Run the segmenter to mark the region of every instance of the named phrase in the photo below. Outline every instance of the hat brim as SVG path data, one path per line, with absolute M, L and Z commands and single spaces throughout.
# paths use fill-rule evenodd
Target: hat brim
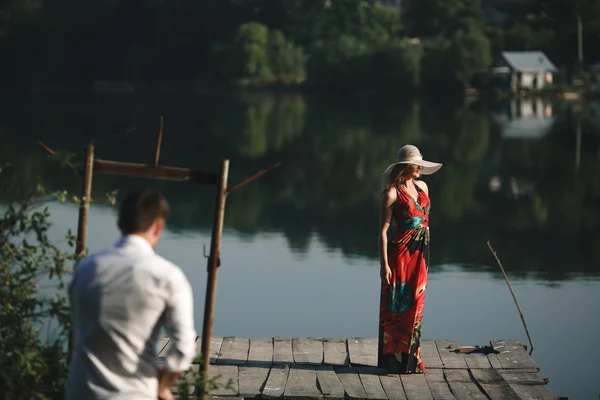
M 408 162 L 397 162 L 392 164 L 387 167 L 383 174 L 383 175 L 389 173 L 394 166 L 400 164 L 412 164 L 422 166 L 421 175 L 430 175 L 436 172 L 442 167 L 443 163 L 438 163 L 422 160 L 415 160 Z

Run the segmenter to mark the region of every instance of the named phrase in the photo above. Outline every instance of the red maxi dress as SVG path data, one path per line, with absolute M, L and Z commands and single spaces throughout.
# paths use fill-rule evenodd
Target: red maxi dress
M 420 344 L 425 295 L 428 279 L 429 247 L 430 238 L 429 225 L 430 198 L 416 185 L 419 198 L 415 199 L 404 189 L 398 190 L 398 200 L 393 206 L 392 213 L 397 229 L 396 233 L 388 244 L 388 261 L 392 274 L 390 286 L 382 280 L 379 327 L 379 343 L 378 366 L 399 373 L 423 373 L 425 369 L 420 357 Z

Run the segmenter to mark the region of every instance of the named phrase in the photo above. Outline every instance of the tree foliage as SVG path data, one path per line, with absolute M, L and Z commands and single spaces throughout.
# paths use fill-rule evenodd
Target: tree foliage
M 0 219 L 0 304 L 0 392 L 3 399 L 50 399 L 62 397 L 67 374 L 65 345 L 70 326 L 70 315 L 65 293 L 65 278 L 71 271 L 75 261 L 73 253 L 74 238 L 71 233 L 67 234 L 65 246 L 51 242 L 47 235 L 50 227 L 50 215 L 46 204 L 55 197 L 46 191 L 41 184 L 25 192 L 16 191 L 15 172 L 6 167 L 0 174 L 2 190 L 10 199 Z M 49 286 L 51 290 L 44 294 L 44 286 Z
M 451 38 L 459 31 L 469 31 L 472 29 L 482 29 L 484 25 L 484 15 L 480 5 L 479 0 L 447 0 L 443 1 L 431 0 L 411 0 L 406 2 L 405 9 L 403 14 L 404 22 L 408 34 L 412 37 L 441 37 Z
M 229 83 L 240 84 L 265 83 L 273 81 L 290 81 L 299 82 L 303 80 L 305 72 L 305 56 L 302 48 L 287 40 L 281 31 L 277 30 L 270 31 L 266 26 L 257 22 L 251 22 L 240 25 L 237 29 L 231 44 L 219 43 L 214 47 L 215 54 L 220 54 L 225 66 L 222 75 L 222 79 Z
M 581 20 L 583 30 L 584 60 L 592 64 L 600 59 L 600 7 L 597 1 L 534 0 L 526 2 L 483 2 L 479 0 L 404 0 L 402 12 L 382 6 L 375 0 L 308 1 L 304 0 L 181 0 L 175 1 L 153 0 L 94 0 L 84 3 L 71 0 L 7 0 L 0 3 L 0 49 L 6 61 L 0 64 L 0 75 L 5 83 L 43 81 L 89 86 L 96 80 L 126 80 L 142 85 L 156 82 L 189 81 L 209 84 L 252 83 L 302 83 L 305 79 L 328 88 L 364 89 L 368 80 L 371 89 L 414 87 L 416 81 L 410 72 L 415 70 L 415 47 L 409 50 L 398 43 L 409 38 L 420 38 L 422 55 L 427 53 L 425 41 L 455 40 L 451 66 L 439 64 L 436 73 L 452 81 L 464 82 L 501 51 L 542 50 L 559 66 L 574 68 L 577 57 L 577 22 Z M 405 57 L 407 64 L 400 69 L 384 83 L 357 74 L 372 66 L 379 72 L 387 67 L 381 64 L 393 59 L 392 66 Z M 423 70 L 417 81 L 429 89 L 437 86 L 426 77 L 433 75 Z M 387 58 L 379 53 L 387 46 L 394 54 Z M 351 66 L 338 65 L 335 60 L 351 60 Z M 336 53 L 331 58 L 324 54 L 325 48 Z
M 488 67 L 491 63 L 490 43 L 482 31 L 477 29 L 469 31 L 459 31 L 455 34 L 450 48 L 449 69 L 454 72 L 454 79 L 462 84 L 467 84 L 476 73 L 485 73 Z
M 305 75 L 305 67 L 306 57 L 302 48 L 287 40 L 281 31 L 274 30 L 269 33 L 269 38 L 267 44 L 270 65 L 272 74 L 277 77 L 284 77 L 291 76 L 300 81 Z
M 242 25 L 238 28 L 233 41 L 233 50 L 236 56 L 232 60 L 237 72 L 234 76 L 240 77 L 257 78 L 263 78 L 271 74 L 267 45 L 268 39 L 268 28 L 261 24 L 255 22 L 251 22 Z

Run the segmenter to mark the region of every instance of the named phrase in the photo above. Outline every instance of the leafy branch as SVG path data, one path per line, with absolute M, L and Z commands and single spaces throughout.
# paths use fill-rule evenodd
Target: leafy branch
M 10 165 L 0 166 L 0 184 L 3 203 L 0 207 L 0 305 L 0 394 L 1 399 L 50 399 L 63 397 L 68 371 L 66 360 L 66 343 L 71 330 L 70 309 L 66 294 L 66 279 L 72 272 L 78 260 L 74 250 L 76 236 L 69 230 L 62 240 L 50 240 L 49 233 L 51 223 L 50 204 L 72 202 L 80 204 L 81 200 L 76 196 L 71 196 L 65 191 L 49 191 L 40 179 L 31 187 L 22 187 L 18 172 Z M 116 192 L 112 192 L 106 195 L 107 204 L 116 204 Z M 47 336 L 45 342 L 40 334 L 45 325 Z M 40 282 L 51 288 L 47 291 L 40 290 Z

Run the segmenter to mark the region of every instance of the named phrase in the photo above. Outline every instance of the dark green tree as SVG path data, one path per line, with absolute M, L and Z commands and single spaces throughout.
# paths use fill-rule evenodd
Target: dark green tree
M 55 197 L 40 184 L 25 191 L 20 190 L 18 175 L 14 169 L 4 167 L 0 172 L 3 199 L 9 203 L 0 217 L 0 299 L 2 306 L 0 310 L 0 396 L 4 399 L 51 399 L 63 397 L 67 373 L 65 346 L 70 326 L 70 317 L 63 278 L 69 274 L 76 260 L 72 250 L 75 238 L 69 232 L 64 246 L 51 242 L 47 235 L 50 225 L 50 216 L 46 203 Z M 44 287 L 52 288 L 49 292 Z
M 473 29 L 483 29 L 485 23 L 484 14 L 480 5 L 479 0 L 449 0 L 445 1 L 431 0 L 407 0 L 404 5 L 403 20 L 407 35 L 414 37 L 435 37 L 442 36 L 447 38 L 451 38 L 459 31 L 469 31 Z
M 277 30 L 272 30 L 269 34 L 267 47 L 270 69 L 274 76 L 284 81 L 290 81 L 298 83 L 302 81 L 305 77 L 306 57 L 302 48 L 287 40 L 281 31 Z

